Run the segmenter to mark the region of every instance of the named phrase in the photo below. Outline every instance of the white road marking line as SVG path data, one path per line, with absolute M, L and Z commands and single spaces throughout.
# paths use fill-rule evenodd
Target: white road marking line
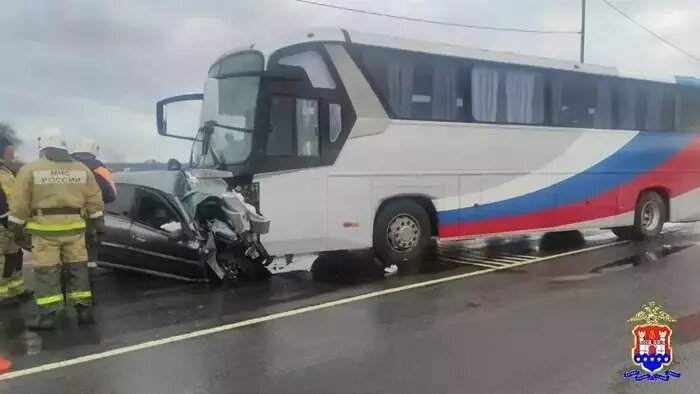
M 436 258 L 444 260 L 448 259 L 452 262 L 466 264 L 470 264 L 474 263 L 478 264 L 482 264 L 493 267 L 497 267 L 509 264 L 508 263 L 498 262 L 491 259 L 481 259 L 477 257 L 464 256 L 460 255 L 438 254 Z
M 489 260 L 490 262 L 499 263 L 502 265 L 506 265 L 515 263 L 520 261 L 507 259 L 499 257 L 497 258 L 490 258 Z
M 434 257 L 439 260 L 455 263 L 490 268 L 495 267 L 499 267 L 516 263 L 540 258 L 538 256 L 524 255 L 517 255 L 505 253 L 499 253 L 486 255 L 482 252 L 477 252 L 461 249 L 438 249 Z M 460 250 L 467 253 L 459 254 Z
M 474 254 L 466 254 L 468 255 L 451 253 L 443 251 L 438 251 L 434 257 L 438 260 L 454 263 L 468 265 L 490 268 L 500 267 L 506 265 L 512 264 L 514 261 L 503 260 L 499 260 L 491 258 L 487 258 L 486 256 Z
M 525 256 L 521 257 L 507 256 L 501 256 L 499 255 L 492 259 L 497 259 L 503 261 L 514 262 L 518 262 L 530 260 L 533 259 L 529 256 L 528 255 L 526 259 Z
M 496 266 L 501 266 L 508 265 L 514 263 L 511 261 L 501 261 L 494 259 L 488 259 L 484 260 L 476 259 L 465 259 L 468 260 L 477 261 L 481 261 L 485 262 L 489 264 L 492 264 Z
M 165 338 L 125 347 L 79 357 L 71 359 L 7 373 L 0 375 L 0 381 L 5 381 L 17 378 L 108 358 L 120 355 L 174 343 L 244 327 L 298 315 L 386 295 L 458 280 L 466 278 L 526 265 L 532 264 L 585 252 L 629 243 L 629 241 L 619 241 L 544 257 L 501 267 L 497 267 L 439 278 L 372 292 L 350 297 L 263 316 L 243 321 Z
M 509 258 L 523 261 L 531 260 L 540 258 L 538 257 L 540 256 L 532 255 L 511 255 L 507 257 Z
M 466 261 L 462 259 L 457 259 L 446 257 L 437 257 L 438 260 L 459 264 L 466 265 L 470 265 L 485 268 L 492 269 L 501 267 L 501 266 L 490 264 L 476 262 L 472 262 Z

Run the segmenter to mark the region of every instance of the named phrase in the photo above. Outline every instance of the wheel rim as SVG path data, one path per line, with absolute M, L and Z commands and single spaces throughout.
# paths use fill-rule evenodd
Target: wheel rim
M 661 209 L 659 204 L 655 201 L 648 201 L 643 205 L 641 212 L 641 223 L 643 228 L 648 231 L 652 231 L 656 229 L 661 219 Z
M 420 224 L 416 218 L 408 214 L 399 214 L 390 221 L 387 230 L 387 239 L 391 248 L 395 251 L 402 253 L 406 253 L 415 247 L 419 243 L 421 231 Z

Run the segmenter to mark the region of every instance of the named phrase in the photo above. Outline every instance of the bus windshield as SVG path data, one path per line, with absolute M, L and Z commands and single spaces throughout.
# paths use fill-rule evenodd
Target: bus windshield
M 258 72 L 263 70 L 263 56 L 257 52 L 245 52 L 227 56 L 212 66 L 209 73 L 209 77 L 215 79 L 219 88 L 212 91 L 205 90 L 205 102 L 209 100 L 217 101 L 217 110 L 216 123 L 224 127 L 214 126 L 210 138 L 208 151 L 205 156 L 213 154 L 213 160 L 204 159 L 202 164 L 214 161 L 221 165 L 241 163 L 247 159 L 251 153 L 252 137 L 252 132 L 255 127 L 255 116 L 260 80 L 259 76 L 246 75 L 245 73 Z M 243 131 L 227 129 L 226 126 L 247 130 Z M 206 93 L 216 92 L 215 98 Z M 202 119 L 207 121 L 212 119 Z

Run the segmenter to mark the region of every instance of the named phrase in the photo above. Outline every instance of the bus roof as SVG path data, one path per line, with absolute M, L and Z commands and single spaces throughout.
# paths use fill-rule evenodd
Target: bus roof
M 466 47 L 453 44 L 410 39 L 391 36 L 337 28 L 319 28 L 295 31 L 271 40 L 254 44 L 228 52 L 220 57 L 215 63 L 224 57 L 243 50 L 257 49 L 263 53 L 266 59 L 276 50 L 289 46 L 306 42 L 329 42 L 352 43 L 398 49 L 417 52 L 510 64 L 514 64 L 603 75 L 700 87 L 700 79 L 696 77 L 655 74 L 606 66 L 525 55 L 509 52 L 495 51 Z

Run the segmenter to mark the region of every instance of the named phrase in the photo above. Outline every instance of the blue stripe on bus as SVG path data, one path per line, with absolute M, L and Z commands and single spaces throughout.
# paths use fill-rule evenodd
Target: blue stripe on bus
M 469 207 L 438 212 L 439 224 L 450 224 L 499 218 L 529 213 L 574 203 L 605 192 L 636 177 L 641 173 L 648 172 L 677 153 L 691 141 L 695 134 L 687 134 L 664 132 L 640 132 L 619 150 L 597 164 L 582 172 L 548 187 L 520 196 L 475 207 Z M 612 174 L 616 176 L 607 176 L 593 177 L 588 174 Z

